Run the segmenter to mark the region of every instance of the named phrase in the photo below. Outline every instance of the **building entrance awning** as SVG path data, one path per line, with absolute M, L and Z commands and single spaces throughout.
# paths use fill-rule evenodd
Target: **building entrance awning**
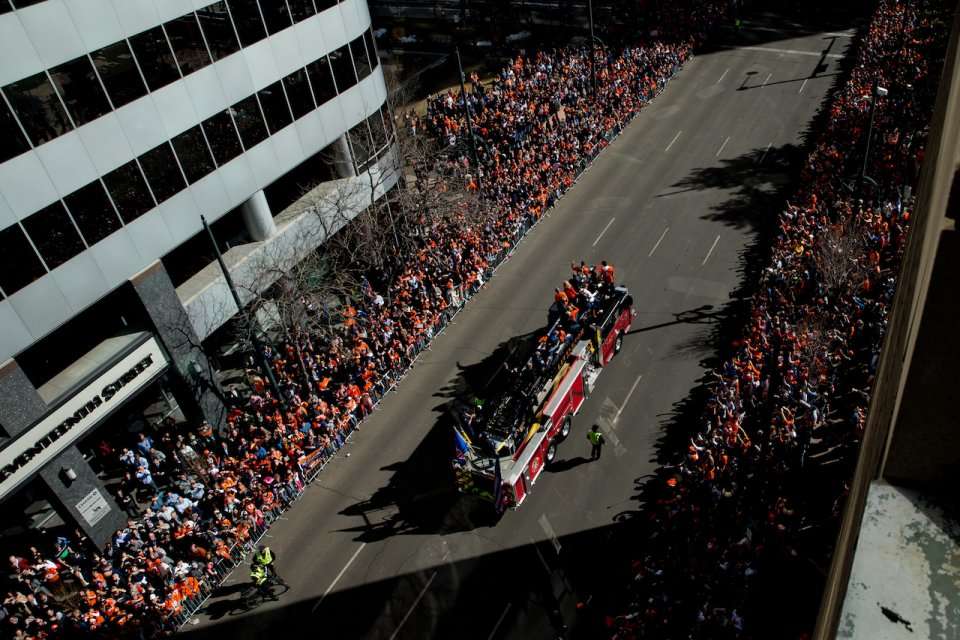
M 138 392 L 162 375 L 168 367 L 166 354 L 151 333 L 141 332 L 107 339 L 68 367 L 38 390 L 50 408 L 40 419 L 27 429 L 2 445 L 0 449 L 0 499 L 17 488 L 79 438 L 102 422 Z

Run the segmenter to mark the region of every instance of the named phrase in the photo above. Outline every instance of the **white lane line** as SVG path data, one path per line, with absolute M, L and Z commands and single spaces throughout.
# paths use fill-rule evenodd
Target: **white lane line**
M 730 69 L 728 68 L 727 68 L 716 82 L 715 84 L 718 84 L 723 81 L 723 80 L 728 73 Z
M 844 57 L 840 54 L 824 54 L 821 52 L 816 52 L 788 49 L 784 49 L 756 46 L 747 46 L 741 48 L 747 50 L 767 52 L 783 54 L 799 55 L 803 55 L 816 57 L 820 57 L 824 56 L 828 58 L 838 59 Z
M 616 424 L 616 423 L 627 405 L 634 392 L 643 377 L 641 373 L 636 379 L 619 409 L 612 420 L 612 424 Z
M 651 257 L 659 246 L 667 233 L 669 231 L 669 227 L 666 227 L 662 233 L 658 240 L 649 253 L 647 257 Z
M 758 161 L 758 165 L 763 163 L 768 153 L 772 146 L 772 142 L 769 142 L 764 152 Z
M 313 606 L 313 612 L 315 612 L 320 605 L 333 589 L 366 545 L 364 541 L 357 549 L 348 561 L 334 579 L 323 594 L 318 602 Z
M 507 615 L 509 611 L 513 604 L 508 602 L 506 606 L 497 621 L 493 629 L 486 640 L 493 640 L 500 626 Z
M 803 81 L 799 90 L 798 93 L 802 93 L 808 80 L 808 79 L 805 78 Z
M 665 152 L 669 150 L 681 135 L 682 131 L 678 131 L 674 138 L 673 139 L 665 149 Z
M 703 261 L 702 260 L 701 266 L 704 266 L 711 256 L 717 245 L 721 236 L 718 234 L 713 243 L 711 247 Z
M 544 532 L 554 547 L 557 553 L 559 554 L 561 550 L 561 544 L 546 514 L 544 512 L 538 520 L 539 523 Z
M 771 74 L 770 72 L 761 85 L 761 87 L 763 87 L 767 85 L 772 76 L 772 72 Z
M 435 570 L 405 615 L 400 622 L 398 626 L 390 637 L 390 640 L 394 640 L 397 636 L 408 619 L 437 575 Z
M 729 141 L 730 137 L 728 135 L 724 141 L 721 146 L 718 150 L 715 157 L 719 157 L 722 152 Z
M 597 237 L 592 246 L 594 247 L 598 244 L 600 240 L 615 220 L 614 216 L 607 224 L 600 233 Z

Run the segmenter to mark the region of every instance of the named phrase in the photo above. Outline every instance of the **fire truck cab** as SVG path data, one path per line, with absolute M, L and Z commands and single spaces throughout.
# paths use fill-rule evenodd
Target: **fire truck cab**
M 547 465 L 554 461 L 559 445 L 573 430 L 574 419 L 603 369 L 619 351 L 634 318 L 633 301 L 625 287 L 612 286 L 598 296 L 594 308 L 576 332 L 558 331 L 562 321 L 556 319 L 558 309 L 551 307 L 547 329 L 534 335 L 527 350 L 520 349 L 505 361 L 478 401 L 470 423 L 455 426 L 456 453 L 454 467 L 460 490 L 492 501 L 498 512 L 521 505 Z

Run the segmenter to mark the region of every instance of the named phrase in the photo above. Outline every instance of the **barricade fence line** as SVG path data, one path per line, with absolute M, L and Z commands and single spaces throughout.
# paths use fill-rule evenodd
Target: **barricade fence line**
M 170 630 L 177 631 L 189 622 L 230 575 L 245 562 L 247 556 L 265 536 L 273 523 L 302 497 L 306 489 L 351 439 L 364 420 L 375 412 L 390 392 L 395 389 L 412 369 L 422 354 L 430 345 L 466 307 L 468 302 L 485 288 L 501 266 L 511 257 L 521 243 L 542 221 L 572 186 L 558 188 L 551 198 L 549 205 L 540 216 L 532 219 L 528 214 L 517 220 L 512 239 L 508 247 L 503 247 L 494 255 L 487 256 L 488 265 L 481 282 L 471 288 L 460 291 L 460 304 L 447 307 L 430 337 L 422 339 L 410 346 L 413 351 L 408 363 L 399 371 L 395 368 L 388 371 L 374 384 L 382 390 L 370 396 L 372 407 L 368 414 L 359 419 L 356 414 L 361 408 L 354 409 L 349 416 L 349 428 L 342 439 L 342 444 L 336 446 L 331 453 L 322 455 L 320 463 L 310 470 L 298 465 L 298 470 L 303 479 L 302 487 L 294 487 L 292 495 L 285 506 L 279 503 L 264 513 L 263 525 L 255 525 L 246 541 L 234 542 L 228 549 L 229 561 L 222 557 L 211 567 L 215 582 L 206 574 L 199 577 L 200 593 L 183 603 L 179 612 L 167 618 Z M 590 167 L 603 150 L 613 142 L 640 112 L 642 108 L 630 114 L 625 122 L 616 122 L 610 130 L 602 134 L 603 144 L 595 144 L 588 157 L 581 160 L 572 182 L 574 185 Z M 657 89 L 644 99 L 645 106 L 659 95 L 668 82 L 680 72 L 682 65 L 676 64 L 667 79 L 657 82 Z

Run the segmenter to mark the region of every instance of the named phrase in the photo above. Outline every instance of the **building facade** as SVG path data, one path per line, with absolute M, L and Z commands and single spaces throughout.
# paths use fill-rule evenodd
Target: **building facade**
M 96 441 L 110 441 L 113 430 L 139 431 L 164 419 L 223 423 L 223 402 L 206 341 L 237 312 L 202 231 L 201 215 L 214 226 L 234 278 L 243 281 L 258 254 L 293 262 L 323 241 L 315 208 L 297 204 L 303 192 L 377 180 L 377 188 L 351 202 L 348 220 L 389 188 L 393 159 L 385 85 L 364 0 L 0 0 L 0 363 L 0 498 L 4 511 L 25 510 L 24 527 L 36 525 L 29 514 L 81 528 L 100 545 L 125 518 L 106 485 L 110 475 L 96 463 Z

